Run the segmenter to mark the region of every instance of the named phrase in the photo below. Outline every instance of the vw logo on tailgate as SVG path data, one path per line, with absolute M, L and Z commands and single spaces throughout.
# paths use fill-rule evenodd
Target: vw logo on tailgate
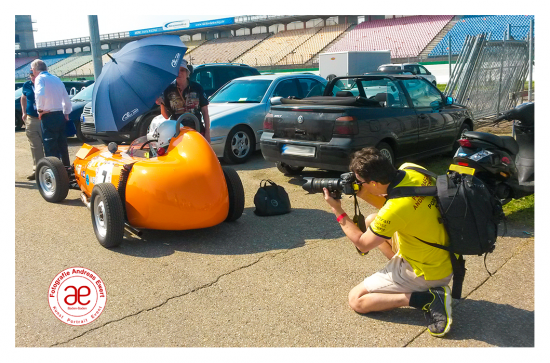
M 304 121 L 304 119 L 302 115 L 300 115 L 297 119 L 298 123 L 302 124 Z

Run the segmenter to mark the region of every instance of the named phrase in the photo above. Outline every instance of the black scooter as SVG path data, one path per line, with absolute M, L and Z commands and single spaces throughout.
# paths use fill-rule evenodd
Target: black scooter
M 450 169 L 474 175 L 484 182 L 504 204 L 511 200 L 534 194 L 534 102 L 522 104 L 504 113 L 494 121 L 495 125 L 504 120 L 513 120 L 513 136 L 498 136 L 489 133 L 469 131 L 464 133 L 462 138 L 459 142 L 460 146 L 455 155 Z

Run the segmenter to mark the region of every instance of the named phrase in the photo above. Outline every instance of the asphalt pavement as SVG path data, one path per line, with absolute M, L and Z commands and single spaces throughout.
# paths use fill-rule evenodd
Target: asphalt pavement
M 25 180 L 32 167 L 30 149 L 24 132 L 15 132 L 15 347 L 392 347 L 535 347 L 534 321 L 534 230 L 519 226 L 508 226 L 508 235 L 498 239 L 496 251 L 487 257 L 487 266 L 493 275 L 486 272 L 482 256 L 468 256 L 462 300 L 454 302 L 453 326 L 445 338 L 434 338 L 427 332 L 424 314 L 414 308 L 402 308 L 387 312 L 357 314 L 347 305 L 348 291 L 366 277 L 384 266 L 386 258 L 377 249 L 362 258 L 344 235 L 320 194 L 310 196 L 301 189 L 302 178 L 283 175 L 257 151 L 248 163 L 234 166 L 243 182 L 246 200 L 244 213 L 239 220 L 205 229 L 188 231 L 145 231 L 141 237 L 127 237 L 119 248 L 106 249 L 99 244 L 93 232 L 90 213 L 80 200 L 78 191 L 71 190 L 66 200 L 57 204 L 48 203 L 40 196 L 35 183 Z M 106 307 L 100 317 L 88 325 L 72 326 L 59 321 L 51 311 L 46 297 L 51 280 L 62 270 L 74 266 L 81 266 L 96 272 L 104 281 L 107 293 Z M 261 179 L 271 179 L 285 188 L 289 194 L 293 209 L 290 215 L 259 217 L 254 214 L 253 199 Z M 306 169 L 304 176 L 337 177 L 338 173 Z M 69 139 L 71 161 L 81 145 L 76 139 Z M 348 213 L 353 213 L 352 199 L 344 197 L 343 204 Z M 363 202 L 360 210 L 365 215 L 376 211 Z

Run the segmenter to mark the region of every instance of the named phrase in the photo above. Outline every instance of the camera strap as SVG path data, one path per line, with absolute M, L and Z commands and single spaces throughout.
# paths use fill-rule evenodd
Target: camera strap
M 360 210 L 356 194 L 354 194 L 354 213 L 353 222 L 363 233 L 366 232 L 367 228 L 365 223 L 365 219 Z M 360 251 L 356 246 L 357 251 L 360 255 L 365 256 L 370 251 L 364 252 Z

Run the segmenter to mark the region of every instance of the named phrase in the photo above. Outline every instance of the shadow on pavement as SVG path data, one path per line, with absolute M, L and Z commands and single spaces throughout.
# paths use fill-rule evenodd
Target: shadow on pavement
M 255 170 L 271 168 L 275 166 L 275 163 L 271 162 L 265 160 L 260 150 L 256 150 L 251 156 L 249 160 L 242 164 L 230 164 L 226 162 L 220 158 L 219 161 L 222 166 L 228 166 L 238 171 L 241 170 Z
M 534 312 L 514 307 L 510 305 L 481 300 L 473 300 L 465 299 L 453 307 L 453 323 L 450 332 L 443 339 L 454 341 L 480 341 L 499 347 L 534 347 Z M 413 308 L 401 308 L 390 311 L 361 314 L 367 318 L 393 323 L 423 326 L 428 324 L 421 311 Z
M 222 255 L 242 255 L 297 248 L 305 245 L 306 240 L 315 239 L 333 239 L 343 237 L 342 232 L 334 226 L 332 213 L 317 210 L 299 209 L 293 209 L 291 213 L 277 216 L 263 217 L 256 216 L 253 212 L 254 208 L 246 208 L 241 218 L 235 222 L 223 223 L 213 227 L 196 230 L 172 231 L 144 230 L 141 237 L 130 238 L 126 237 L 121 245 L 111 250 L 115 252 L 138 257 L 155 258 L 170 255 L 177 251 L 201 254 Z

